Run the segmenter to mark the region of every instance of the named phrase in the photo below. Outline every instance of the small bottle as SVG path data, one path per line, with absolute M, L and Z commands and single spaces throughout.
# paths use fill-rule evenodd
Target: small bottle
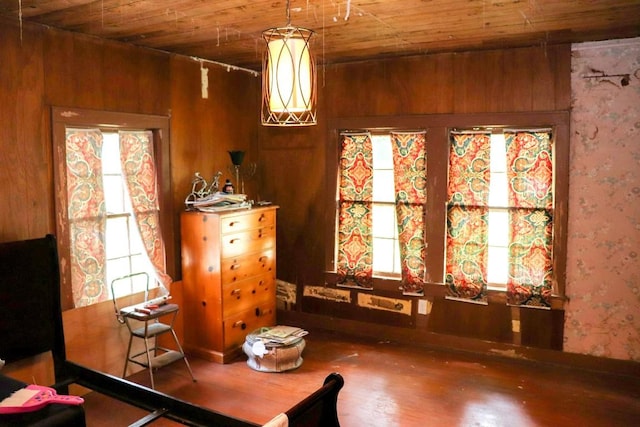
M 234 192 L 234 187 L 230 180 L 228 179 L 227 179 L 223 187 L 223 192 L 229 194 L 233 194 Z

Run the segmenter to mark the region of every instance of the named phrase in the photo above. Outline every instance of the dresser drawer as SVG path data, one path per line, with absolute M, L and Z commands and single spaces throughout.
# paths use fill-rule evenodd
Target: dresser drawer
M 242 281 L 223 285 L 222 305 L 223 309 L 223 319 L 226 319 L 236 314 L 264 304 L 275 304 L 275 288 L 275 280 L 273 274 L 267 274 Z
M 245 255 L 240 255 L 235 257 L 221 259 L 221 278 L 223 284 L 231 283 L 270 272 L 275 271 L 275 246 L 264 251 L 252 253 Z
M 276 317 L 275 309 L 272 302 L 240 313 L 224 320 L 224 347 L 227 349 L 241 346 L 244 342 L 247 334 L 263 326 L 274 326 Z
M 223 235 L 221 239 L 221 258 L 237 257 L 242 254 L 253 252 L 258 252 L 275 246 L 275 226 L 271 225 L 262 228 L 254 229 L 243 232 Z
M 272 226 L 275 224 L 275 210 L 256 210 L 255 212 L 247 211 L 251 213 L 246 213 L 235 215 L 223 216 L 221 220 L 220 227 L 221 233 L 233 233 L 259 227 Z

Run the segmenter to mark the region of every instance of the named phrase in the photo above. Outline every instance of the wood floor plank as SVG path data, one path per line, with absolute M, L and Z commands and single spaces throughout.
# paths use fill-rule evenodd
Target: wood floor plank
M 287 409 L 320 386 L 328 372 L 339 372 L 345 378 L 345 385 L 339 396 L 338 409 L 341 425 L 346 427 L 377 426 L 419 427 L 428 426 L 503 426 L 516 427 L 573 425 L 580 426 L 633 426 L 640 418 L 640 385 L 636 378 L 610 375 L 532 362 L 374 341 L 313 330 L 308 336 L 302 366 L 296 370 L 282 373 L 264 373 L 251 370 L 242 359 L 230 364 L 221 365 L 194 358 L 189 359 L 198 382 L 192 383 L 184 365 L 177 362 L 155 373 L 156 389 L 180 398 L 258 423 L 264 423 L 277 414 Z M 145 413 L 91 392 L 84 403 L 90 427 L 127 425 Z M 130 378 L 148 386 L 148 375 L 143 371 Z M 173 426 L 178 424 L 161 419 L 153 426 Z

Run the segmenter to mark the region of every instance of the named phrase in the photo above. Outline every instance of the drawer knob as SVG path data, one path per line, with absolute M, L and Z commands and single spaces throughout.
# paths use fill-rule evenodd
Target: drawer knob
M 231 291 L 231 295 L 239 297 L 237 298 L 239 299 L 240 298 L 241 290 L 242 289 L 235 289 Z
M 255 311 L 256 318 L 257 317 L 259 317 L 268 315 L 272 313 L 272 309 L 262 310 L 260 308 L 256 308 Z
M 259 262 L 263 263 L 267 261 L 268 260 L 268 256 L 262 256 L 259 258 Z
M 241 238 L 233 238 L 235 239 L 231 239 L 229 243 L 232 244 L 236 243 L 241 240 L 239 239 Z
M 235 226 L 241 222 L 238 221 L 233 221 L 229 223 L 230 228 L 231 227 Z
M 229 268 L 232 270 L 236 270 L 240 268 L 240 264 L 235 263 Z
M 258 221 L 260 222 L 264 222 L 262 221 L 266 220 L 266 217 L 263 213 L 259 218 Z
M 243 330 L 246 329 L 246 324 L 241 320 L 236 322 L 233 325 L 234 328 L 239 327 Z

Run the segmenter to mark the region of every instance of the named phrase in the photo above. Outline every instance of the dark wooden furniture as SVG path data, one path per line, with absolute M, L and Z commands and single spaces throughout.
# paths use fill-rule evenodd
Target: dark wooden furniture
M 77 384 L 116 399 L 149 411 L 149 415 L 132 425 L 141 426 L 163 417 L 191 426 L 256 426 L 257 424 L 210 410 L 115 376 L 96 371 L 67 360 L 66 357 L 59 289 L 59 269 L 55 237 L 49 235 L 43 238 L 14 242 L 0 243 L 0 307 L 0 336 L 3 340 L 1 355 L 8 363 L 48 351 L 52 353 L 56 383 L 52 386 L 61 394 L 68 394 L 68 385 Z M 290 426 L 339 426 L 336 406 L 338 393 L 344 384 L 341 375 L 333 373 L 327 377 L 323 386 L 286 412 Z M 0 417 L 0 424 L 7 420 Z M 46 413 L 39 413 L 46 419 Z

